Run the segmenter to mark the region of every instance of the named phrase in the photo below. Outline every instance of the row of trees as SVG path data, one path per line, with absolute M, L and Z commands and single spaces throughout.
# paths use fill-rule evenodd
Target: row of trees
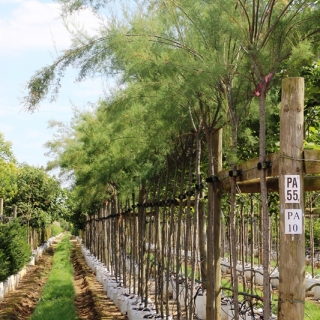
M 116 87 L 108 97 L 104 97 L 89 112 L 76 112 L 70 126 L 54 122 L 50 125 L 58 127 L 56 138 L 46 144 L 50 153 L 57 159 L 49 164 L 49 169 L 60 166 L 68 178 L 74 179 L 75 184 L 86 189 L 89 205 L 97 200 L 101 203 L 105 195 L 105 184 L 115 183 L 108 187 L 127 194 L 138 181 L 134 177 L 147 178 L 163 168 L 168 154 L 174 154 L 181 145 L 181 140 L 191 136 L 208 148 L 212 134 L 220 128 L 224 128 L 223 152 L 225 168 L 259 155 L 260 134 L 268 134 L 264 149 L 269 153 L 278 150 L 279 96 L 281 79 L 290 76 L 304 76 L 306 83 L 306 148 L 318 148 L 319 138 L 319 104 L 318 19 L 318 1 L 244 3 L 236 1 L 215 1 L 209 4 L 205 1 L 150 1 L 149 5 L 133 7 L 136 11 L 123 13 L 121 22 L 110 17 L 108 26 L 102 26 L 98 36 L 91 38 L 82 30 L 75 34 L 74 45 L 62 53 L 53 64 L 40 70 L 30 80 L 25 101 L 27 109 L 32 110 L 50 93 L 53 100 L 58 92 L 61 78 L 68 65 L 80 68 L 79 80 L 96 73 L 116 81 Z M 91 5 L 99 13 L 108 13 L 107 1 L 85 2 L 63 1 L 63 14 L 79 10 L 85 5 Z M 261 90 L 268 90 L 268 109 L 265 115 L 266 130 L 259 126 Z M 206 162 L 213 160 L 205 159 L 200 170 L 207 176 Z M 259 78 L 255 73 L 257 68 L 263 75 Z M 94 190 L 102 190 L 100 195 L 95 195 Z M 259 55 L 253 60 L 253 54 Z
M 36 247 L 48 237 L 51 233 L 46 233 L 46 228 L 50 226 L 54 220 L 63 219 L 68 220 L 70 209 L 69 203 L 71 202 L 68 190 L 61 188 L 59 180 L 48 175 L 43 168 L 34 167 L 24 163 L 21 164 L 17 162 L 11 149 L 11 143 L 5 140 L 4 136 L 0 132 L 0 193 L 1 203 L 0 222 L 5 224 L 14 218 L 18 218 L 21 224 L 26 225 L 29 231 L 26 235 L 25 241 L 30 244 L 32 248 Z M 38 236 L 34 237 L 37 232 Z
M 210 182 L 205 190 L 205 176 L 213 180 L 217 171 L 224 167 L 236 172 L 238 162 L 257 156 L 260 163 L 265 163 L 266 153 L 278 151 L 280 82 L 286 76 L 304 76 L 306 81 L 306 148 L 316 148 L 319 143 L 319 33 L 319 1 L 263 1 L 217 0 L 213 1 L 173 0 L 131 2 L 115 15 L 108 5 L 114 5 L 113 1 L 82 1 L 62 0 L 63 14 L 67 15 L 88 5 L 98 14 L 107 14 L 107 25 L 102 25 L 97 36 L 90 37 L 83 29 L 74 34 L 73 45 L 62 53 L 52 64 L 40 70 L 30 80 L 25 101 L 27 109 L 32 110 L 50 93 L 53 100 L 58 92 L 60 81 L 67 67 L 73 66 L 79 69 L 79 80 L 96 73 L 113 80 L 117 87 L 108 96 L 101 99 L 91 111 L 76 113 L 70 126 L 54 123 L 59 128 L 56 138 L 46 144 L 55 159 L 49 165 L 49 169 L 58 166 L 67 177 L 72 177 L 77 205 L 74 216 L 81 218 L 87 213 L 95 213 L 107 199 L 112 201 L 115 214 L 129 209 L 129 200 L 139 190 L 138 204 L 146 202 L 152 188 L 154 197 L 161 199 L 172 199 L 193 191 L 195 217 L 200 243 L 208 242 L 208 250 L 201 250 L 202 257 L 207 263 L 203 271 L 208 287 L 219 285 L 218 273 L 210 274 L 218 263 L 221 213 L 216 211 L 218 189 Z M 261 208 L 264 256 L 264 273 L 268 276 L 270 239 L 268 201 L 265 170 L 261 170 Z M 236 200 L 236 173 L 232 178 L 230 197 L 228 201 L 228 217 L 233 254 L 235 260 Z M 265 304 L 265 319 L 269 319 L 270 307 L 269 277 L 265 276 L 264 290 Z M 217 289 L 215 299 L 209 296 L 207 301 L 215 301 L 217 307 L 207 304 L 208 318 L 214 319 L 220 297 Z M 219 161 L 217 134 L 223 129 L 223 158 Z M 234 297 L 237 302 L 237 277 L 236 270 L 233 279 Z M 200 198 L 208 197 L 206 211 Z
M 32 253 L 32 249 L 36 248 L 48 238 L 56 234 L 51 226 L 54 221 L 64 219 L 68 220 L 70 209 L 67 203 L 71 203 L 69 199 L 69 191 L 62 189 L 59 181 L 55 178 L 48 175 L 43 168 L 39 168 L 28 165 L 25 163 L 19 164 L 15 158 L 11 148 L 11 142 L 6 141 L 2 133 L 0 131 L 0 282 L 4 280 L 20 271 L 29 261 Z

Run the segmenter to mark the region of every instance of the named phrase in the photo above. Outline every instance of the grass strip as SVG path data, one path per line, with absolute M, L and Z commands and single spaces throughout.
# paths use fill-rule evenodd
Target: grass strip
M 77 319 L 74 303 L 75 293 L 73 281 L 73 268 L 70 260 L 71 244 L 69 240 L 69 236 L 65 235 L 62 240 L 58 245 L 53 258 L 53 266 L 36 308 L 29 320 L 73 320 Z

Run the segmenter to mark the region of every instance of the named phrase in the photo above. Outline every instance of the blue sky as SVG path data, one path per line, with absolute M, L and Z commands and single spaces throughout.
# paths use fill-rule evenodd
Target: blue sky
M 23 108 L 22 100 L 25 94 L 25 84 L 36 71 L 49 64 L 60 50 L 67 49 L 70 44 L 70 36 L 60 18 L 60 8 L 57 3 L 43 0 L 0 0 L 0 126 L 0 130 L 4 135 L 5 140 L 11 141 L 13 153 L 19 162 L 26 162 L 31 165 L 38 166 L 45 166 L 50 159 L 43 154 L 47 151 L 43 144 L 52 139 L 55 130 L 48 129 L 48 120 L 54 120 L 69 123 L 73 114 L 73 104 L 81 109 L 86 108 L 89 102 L 96 102 L 107 84 L 99 79 L 89 79 L 79 83 L 74 83 L 75 73 L 74 69 L 69 71 L 63 81 L 58 100 L 52 103 L 44 101 L 38 110 L 33 113 L 26 112 Z M 72 19 L 80 25 L 84 25 L 93 32 L 98 28 L 99 22 L 89 10 L 84 11 Z

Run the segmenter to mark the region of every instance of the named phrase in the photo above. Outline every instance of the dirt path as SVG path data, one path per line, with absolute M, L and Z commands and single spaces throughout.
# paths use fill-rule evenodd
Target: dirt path
M 119 310 L 114 304 L 112 300 L 109 299 L 104 291 L 102 286 L 96 279 L 94 274 L 86 264 L 81 253 L 79 244 L 74 241 L 74 248 L 72 252 L 72 260 L 75 273 L 75 279 L 76 299 L 75 304 L 77 308 L 79 318 L 82 320 L 94 320 L 98 319 L 109 320 L 124 320 L 128 318 L 126 316 L 122 316 Z
M 28 319 L 34 309 L 36 304 L 40 297 L 42 289 L 46 281 L 51 269 L 54 251 L 54 247 L 50 247 L 43 255 L 35 266 L 29 266 L 29 270 L 20 282 L 16 290 L 6 295 L 4 301 L 0 302 L 0 320 L 21 320 Z
M 73 246 L 71 258 L 74 268 L 74 279 L 76 296 L 75 303 L 78 315 L 80 320 L 124 320 L 127 318 L 121 315 L 119 311 L 103 291 L 101 284 L 97 282 L 95 276 L 92 272 L 86 265 L 81 253 L 79 244 L 72 240 Z M 27 274 L 21 281 L 17 289 L 13 292 L 6 295 L 4 301 L 0 302 L 0 320 L 27 320 L 33 312 L 40 297 L 43 288 L 51 269 L 54 250 L 56 243 L 43 254 L 43 255 L 36 266 L 31 266 Z

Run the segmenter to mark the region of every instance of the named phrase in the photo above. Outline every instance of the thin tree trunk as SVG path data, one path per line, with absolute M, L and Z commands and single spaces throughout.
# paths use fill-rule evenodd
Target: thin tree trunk
M 310 246 L 311 264 L 311 269 L 313 279 L 314 277 L 314 243 L 313 226 L 312 206 L 312 193 L 310 193 L 309 196 L 310 210 L 309 223 L 310 233 L 309 231 L 310 237 Z
M 133 209 L 132 216 L 133 233 L 132 240 L 132 252 L 130 264 L 130 267 L 132 271 L 133 277 L 133 291 L 135 294 L 137 289 L 136 287 L 137 283 L 136 274 L 136 264 L 138 260 L 138 255 L 137 251 L 138 247 L 137 238 L 137 224 L 136 211 L 135 194 L 133 191 L 132 196 Z
M 232 254 L 232 259 L 230 259 L 231 268 L 233 283 L 233 292 L 234 314 L 234 319 L 237 320 L 239 319 L 238 301 L 239 301 L 238 292 L 238 279 L 236 265 L 237 267 L 237 243 L 236 209 L 236 195 L 237 191 L 236 189 L 237 173 L 237 169 L 236 165 L 237 161 L 237 120 L 235 115 L 235 111 L 233 108 L 231 100 L 231 96 L 229 96 L 229 109 L 231 121 L 232 141 L 232 155 L 233 153 L 232 170 L 231 184 L 230 201 L 231 205 L 230 214 L 230 232 L 231 246 L 230 251 Z
M 244 206 L 245 205 L 241 204 L 240 216 L 241 222 L 240 226 L 241 228 L 240 236 L 241 240 L 241 254 L 242 270 L 241 274 L 243 281 L 243 291 L 246 292 L 246 280 L 244 275 L 245 265 L 245 249 L 246 251 L 245 244 L 245 234 L 244 215 Z
M 253 195 L 251 195 L 250 200 L 250 204 L 251 230 L 251 269 L 250 276 L 251 274 L 250 281 L 250 293 L 253 294 L 254 292 L 254 275 L 253 271 L 254 265 L 254 258 L 255 240 L 255 223 L 253 199 Z
M 264 306 L 264 319 L 270 319 L 271 313 L 271 301 L 270 282 L 269 265 L 270 241 L 269 243 L 270 236 L 268 206 L 268 197 L 266 179 L 266 170 L 261 168 L 260 173 L 261 201 L 262 213 L 262 235 L 263 257 L 263 284 Z M 259 149 L 259 160 L 262 165 L 266 162 L 266 116 L 265 112 L 266 94 L 266 84 L 264 81 L 262 88 L 261 94 L 259 98 L 260 122 L 260 131 L 259 136 L 260 140 Z
M 162 299 L 163 298 L 159 298 L 159 294 L 161 294 L 162 283 L 163 279 L 162 275 L 161 260 L 162 246 L 160 237 L 161 237 L 160 231 L 161 229 L 160 225 L 159 209 L 159 205 L 156 205 L 155 208 L 155 215 L 154 219 L 155 231 L 155 244 L 154 259 L 155 281 L 155 302 L 156 312 L 159 313 L 159 303 L 161 303 Z M 157 182 L 158 183 L 157 196 L 156 195 L 157 203 L 159 204 L 160 198 L 162 178 L 162 174 L 161 172 L 159 178 Z
M 159 272 L 159 276 L 163 277 L 162 278 L 160 283 L 160 295 L 162 299 L 165 292 L 165 299 L 164 303 L 161 303 L 161 316 L 163 319 L 164 315 L 164 309 L 166 309 L 166 313 L 169 309 L 167 308 L 169 304 L 169 293 L 168 291 L 170 275 L 169 274 L 169 270 L 166 271 L 165 276 L 164 274 L 166 265 L 165 262 L 165 257 L 167 248 L 168 247 L 164 245 L 167 243 L 167 239 L 166 235 L 167 227 L 166 217 L 167 209 L 165 205 L 163 204 L 162 218 L 161 225 L 161 272 Z M 169 178 L 169 164 L 167 160 L 167 165 L 166 184 L 165 188 L 164 199 L 166 199 L 168 194 Z M 163 284 L 165 281 L 165 287 Z M 166 306 L 166 308 L 163 307 Z M 163 200 L 162 203 L 164 202 Z
M 236 202 L 236 177 L 232 177 L 231 186 L 231 196 L 230 203 L 231 201 L 230 217 L 230 255 L 231 253 L 230 263 L 232 275 L 233 293 L 234 315 L 234 319 L 237 320 L 239 319 L 238 300 L 239 302 L 238 291 L 238 279 L 236 267 L 237 263 L 237 252 L 236 248 L 237 246 L 236 241 L 237 237 L 236 230 L 236 206 L 235 208 Z
M 194 158 L 195 157 L 191 156 L 189 171 L 189 175 L 188 188 L 187 197 L 186 216 L 186 220 L 185 225 L 186 223 L 185 232 L 185 259 L 184 263 L 185 269 L 185 277 L 187 280 L 188 276 L 188 260 L 189 262 L 188 252 L 189 248 L 191 252 L 192 247 L 190 245 L 189 236 L 190 238 L 191 230 L 191 199 L 192 193 L 191 189 L 193 173 L 194 165 Z M 194 318 L 192 317 L 193 311 L 193 306 L 191 303 L 189 306 L 189 313 L 188 311 L 189 318 L 186 320 Z
M 171 204 L 170 209 L 170 218 L 168 234 L 167 240 L 168 244 L 167 253 L 166 274 L 166 292 L 168 292 L 168 287 L 170 279 L 171 261 L 172 259 L 171 254 L 172 254 L 171 250 L 173 233 L 174 225 L 174 204 Z M 177 179 L 177 173 L 178 169 L 176 164 L 175 167 L 174 182 L 172 194 L 172 199 L 175 198 Z M 169 303 L 167 303 L 166 306 L 166 314 L 169 315 Z M 176 291 L 177 300 L 178 298 L 178 294 L 180 293 Z M 174 275 L 177 277 L 180 275 Z M 177 316 L 180 317 L 180 315 Z
M 153 244 L 151 235 L 153 235 L 151 231 L 154 226 L 152 224 L 152 214 L 153 208 L 151 205 L 150 210 L 148 217 L 148 220 L 146 220 L 146 230 L 149 232 L 146 234 L 147 238 L 145 242 L 146 250 L 146 259 L 145 280 L 145 307 L 147 307 L 148 300 L 149 294 L 149 285 L 150 265 L 150 252 L 151 244 Z M 156 182 L 154 182 L 154 185 L 152 198 L 152 202 L 154 202 L 156 190 Z
M 145 213 L 146 193 L 146 188 L 145 183 L 146 182 L 142 181 L 140 186 L 139 197 L 138 217 L 139 239 L 138 243 L 139 243 L 139 268 L 138 291 L 138 295 L 140 295 L 142 299 L 143 302 L 144 300 L 144 294 L 145 272 L 144 258 L 145 250 L 145 218 L 146 214 Z
M 180 264 L 181 250 L 181 226 L 182 216 L 183 206 L 182 197 L 180 200 L 178 213 L 177 226 L 176 248 L 175 254 L 176 254 L 175 271 L 176 275 L 176 284 L 177 292 L 180 292 L 179 287 L 179 280 L 180 268 L 181 262 Z M 184 187 L 185 165 L 185 157 L 183 157 L 181 165 L 181 169 L 180 188 L 180 195 L 182 196 L 184 191 Z M 178 297 L 177 302 L 177 313 L 179 314 L 181 313 L 180 306 L 180 302 Z M 185 293 L 187 293 L 187 288 L 188 280 L 187 278 L 185 279 L 186 283 L 185 289 Z
M 202 192 L 202 187 L 203 187 L 201 179 L 201 173 L 200 169 L 202 148 L 201 141 L 201 130 L 199 127 L 195 135 L 196 142 L 195 165 L 195 175 L 196 183 L 194 204 L 193 227 L 192 233 L 193 237 L 190 238 L 191 246 L 191 262 L 190 260 L 191 266 L 191 294 L 193 297 L 193 293 L 195 274 L 196 256 L 197 248 L 197 238 L 199 215 L 199 207 L 200 199 Z M 193 310 L 194 304 L 193 298 L 189 303 L 189 312 L 191 319 L 193 314 L 191 310 Z M 206 277 L 206 275 L 204 274 L 201 276 Z M 186 283 L 186 291 L 188 287 Z M 203 237 L 203 234 L 198 236 Z

